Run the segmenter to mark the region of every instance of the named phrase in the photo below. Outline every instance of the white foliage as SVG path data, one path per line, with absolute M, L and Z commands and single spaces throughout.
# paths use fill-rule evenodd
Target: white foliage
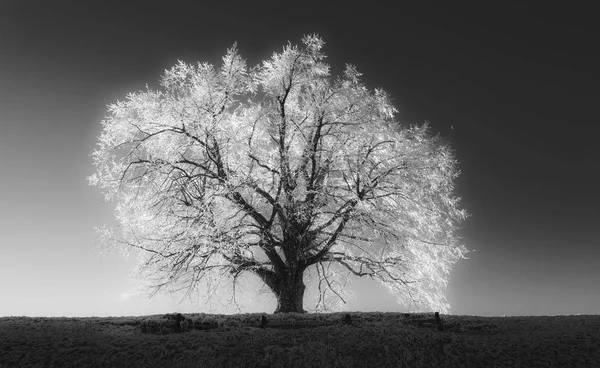
M 117 240 L 122 248 L 141 249 L 137 273 L 156 291 L 174 287 L 193 289 L 202 281 L 215 286 L 226 280 L 233 281 L 239 272 L 276 271 L 277 258 L 289 267 L 322 268 L 318 274 L 331 290 L 344 291 L 343 282 L 351 274 L 375 278 L 398 296 L 399 302 L 446 313 L 449 307 L 443 294 L 452 265 L 466 253 L 455 232 L 466 215 L 452 191 L 458 173 L 451 149 L 438 137 L 430 136 L 428 125 L 403 127 L 393 119 L 396 111 L 384 90 L 365 88 L 355 67 L 348 64 L 342 77 L 332 79 L 322 51 L 324 43 L 317 35 L 303 37 L 303 46 L 288 45 L 255 68 L 249 69 L 234 46 L 228 50 L 219 69 L 207 63 L 190 65 L 180 61 L 163 75 L 160 92 L 150 90 L 129 94 L 126 100 L 110 105 L 97 148 L 91 155 L 97 171 L 88 181 L 103 190 L 107 200 L 116 200 L 116 216 L 122 230 Z M 115 233 L 105 229 L 100 234 L 114 245 Z

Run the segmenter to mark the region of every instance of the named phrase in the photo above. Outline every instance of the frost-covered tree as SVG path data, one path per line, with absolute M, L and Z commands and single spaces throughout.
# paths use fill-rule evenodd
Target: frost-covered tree
M 181 62 L 165 72 L 159 89 L 130 94 L 109 107 L 97 148 L 92 154 L 96 172 L 88 181 L 103 190 L 108 200 L 116 200 L 116 214 L 120 231 L 103 229 L 107 244 L 140 250 L 139 275 L 150 281 L 152 293 L 175 287 L 189 291 L 212 279 L 235 281 L 244 272 L 257 276 L 277 298 L 277 312 L 304 312 L 305 270 L 318 279 L 319 297 L 317 307 L 340 292 L 340 283 L 351 275 L 376 279 L 397 295 L 399 303 L 445 312 L 449 309 L 444 292 L 451 266 L 467 252 L 458 241 L 457 230 L 466 214 L 453 194 L 454 181 L 458 174 L 452 151 L 441 138 L 431 135 L 427 124 L 403 128 L 394 118 L 395 110 L 383 89 L 367 90 L 354 66 L 348 64 L 342 76 L 332 79 L 322 51 L 324 41 L 315 35 L 305 36 L 301 46 L 288 45 L 260 65 L 249 69 L 235 47 L 228 50 L 219 69 L 207 63 L 192 65 Z

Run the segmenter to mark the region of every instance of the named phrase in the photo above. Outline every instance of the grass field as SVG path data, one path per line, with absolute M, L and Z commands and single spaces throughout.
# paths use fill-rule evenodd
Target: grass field
M 600 367 L 600 315 L 510 317 L 488 317 L 441 315 L 443 330 L 436 324 L 433 314 L 372 313 L 348 312 L 327 314 L 292 314 L 280 315 L 246 314 L 233 315 L 187 314 L 185 322 L 179 324 L 185 331 L 177 334 L 173 315 L 126 317 L 57 318 L 13 317 L 0 318 L 0 367 L 260 367 L 591 367 Z

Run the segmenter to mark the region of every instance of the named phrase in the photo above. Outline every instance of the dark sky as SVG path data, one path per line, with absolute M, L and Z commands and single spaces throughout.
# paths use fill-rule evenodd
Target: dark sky
M 155 88 L 161 75 L 179 59 L 188 62 L 206 61 L 216 64 L 235 40 L 250 65 L 256 65 L 289 42 L 298 43 L 304 34 L 317 33 L 326 40 L 325 52 L 334 73 L 339 73 L 347 62 L 355 64 L 369 87 L 383 87 L 392 97 L 404 124 L 430 121 L 434 131 L 451 140 L 462 171 L 456 190 L 471 216 L 462 232 L 466 246 L 475 251 L 454 267 L 448 294 L 453 314 L 514 315 L 600 313 L 599 167 L 598 111 L 600 76 L 599 25 L 591 8 L 553 8 L 515 4 L 464 6 L 411 5 L 356 7 L 349 3 L 327 7 L 324 2 L 283 2 L 261 5 L 222 2 L 217 8 L 197 2 L 168 1 L 159 5 L 148 2 L 6 1 L 0 2 L 0 299 L 0 315 L 65 315 L 138 314 L 159 310 L 156 304 L 134 304 L 127 295 L 126 277 L 131 261 L 96 256 L 93 226 L 111 222 L 113 205 L 104 203 L 99 189 L 87 186 L 85 178 L 93 172 L 90 156 L 108 104 L 148 85 Z M 362 281 L 353 309 L 396 311 L 392 297 Z M 160 308 L 173 308 L 166 302 Z

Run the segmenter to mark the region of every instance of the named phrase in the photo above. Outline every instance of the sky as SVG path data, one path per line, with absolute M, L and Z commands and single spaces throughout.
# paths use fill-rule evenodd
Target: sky
M 460 232 L 470 254 L 454 266 L 447 292 L 452 314 L 489 316 L 520 315 L 600 314 L 600 210 L 599 176 L 600 160 L 597 140 L 600 56 L 596 46 L 600 31 L 591 9 L 500 4 L 475 7 L 396 4 L 396 8 L 339 6 L 325 6 L 322 2 L 274 3 L 205 5 L 201 2 L 105 2 L 6 0 L 0 2 L 0 316 L 113 316 L 206 311 L 200 306 L 166 295 L 149 300 L 133 293 L 128 275 L 136 259 L 98 253 L 95 226 L 114 224 L 114 203 L 105 203 L 99 188 L 89 186 L 85 178 L 95 172 L 89 155 L 95 146 L 108 105 L 148 86 L 156 88 L 160 76 L 178 60 L 219 64 L 227 49 L 237 42 L 241 55 L 253 66 L 280 50 L 289 41 L 297 45 L 304 34 L 317 33 L 327 42 L 324 49 L 334 73 L 340 73 L 346 62 L 356 65 L 368 87 L 386 89 L 399 111 L 398 119 L 407 124 L 430 122 L 433 130 L 451 141 L 462 173 L 455 189 L 470 217 Z M 356 299 L 349 301 L 348 310 L 406 312 L 382 286 L 371 280 L 355 280 Z M 241 312 L 271 312 L 276 308 L 273 300 L 257 294 Z

